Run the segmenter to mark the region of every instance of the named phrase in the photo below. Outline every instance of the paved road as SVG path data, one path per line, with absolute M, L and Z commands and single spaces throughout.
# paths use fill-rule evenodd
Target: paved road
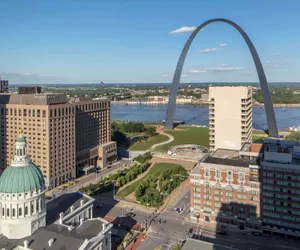
M 151 223 L 150 232 L 147 239 L 142 244 L 140 247 L 145 250 L 152 250 L 159 245 L 163 245 L 167 249 L 173 249 L 176 244 L 186 239 L 186 238 L 191 227 L 194 235 L 198 235 L 198 239 L 227 246 L 232 246 L 239 249 L 248 250 L 252 248 L 259 250 L 295 250 L 300 249 L 300 242 L 291 240 L 286 244 L 283 239 L 279 237 L 273 237 L 271 238 L 254 236 L 250 234 L 244 236 L 239 229 L 226 227 L 227 236 L 216 235 L 216 228 L 215 224 L 204 222 L 201 224 L 193 223 L 188 219 L 187 215 L 190 210 L 186 208 L 189 206 L 190 194 L 188 190 L 183 196 L 179 197 L 178 201 L 165 212 L 161 213 L 155 221 Z M 182 208 L 181 212 L 176 212 L 174 208 L 178 208 Z M 166 220 L 166 223 L 159 223 L 159 219 Z
M 57 196 L 59 196 L 67 192 L 72 192 L 76 191 L 81 187 L 89 185 L 91 183 L 96 183 L 102 177 L 104 177 L 123 169 L 127 167 L 131 164 L 130 160 L 123 159 L 110 166 L 110 168 L 106 168 L 101 170 L 97 173 L 94 172 L 77 179 L 77 183 L 68 187 L 64 189 L 63 188 L 64 184 L 56 188 L 51 190 L 46 193 L 47 196 L 52 196 L 50 195 L 55 194 Z

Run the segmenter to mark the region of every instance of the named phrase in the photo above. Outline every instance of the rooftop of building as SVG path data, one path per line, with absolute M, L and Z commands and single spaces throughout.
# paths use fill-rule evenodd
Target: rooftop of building
M 202 162 L 212 164 L 222 165 L 238 167 L 249 167 L 249 165 L 257 165 L 259 159 L 255 158 L 253 159 L 240 157 L 240 151 L 238 150 L 224 149 L 217 149 L 217 150 L 213 152 L 210 156 L 206 157 Z
M 70 210 L 71 206 L 74 206 L 74 210 L 80 206 L 80 202 L 82 199 L 85 203 L 89 201 L 93 201 L 94 199 L 88 196 L 78 192 L 74 193 L 70 193 L 64 194 L 54 199 L 47 202 L 47 210 L 46 223 L 47 225 L 55 222 L 59 218 L 59 214 L 62 212 L 66 215 L 71 212 Z
M 8 239 L 3 236 L 0 239 L 0 247 L 5 247 L 5 249 L 12 249 L 17 246 L 23 245 L 25 240 L 29 241 L 28 247 L 31 249 L 41 249 L 45 250 L 50 249 L 58 249 L 71 250 L 78 249 L 84 243 L 85 239 L 90 239 L 98 235 L 102 231 L 103 225 L 105 221 L 102 219 L 94 218 L 86 221 L 81 225 L 77 227 L 71 231 L 68 230 L 68 227 L 62 225 L 54 224 L 45 227 L 38 230 L 32 235 L 28 237 L 22 239 L 14 240 Z M 52 238 L 54 241 L 53 245 L 49 247 L 48 243 Z
M 86 97 L 77 97 L 73 98 L 73 97 L 69 99 L 69 102 L 74 103 L 77 105 L 93 102 L 102 101 L 110 101 L 111 99 L 107 97 L 100 97 L 96 98 Z
M 190 238 L 188 238 L 185 243 L 182 249 L 183 250 L 197 250 L 201 249 L 202 250 L 236 250 L 238 249 L 234 248 L 217 244 L 215 244 L 208 242 L 203 241 Z
M 273 138 L 265 138 L 264 141 L 264 156 L 262 160 L 263 162 L 278 163 L 284 164 L 295 165 L 300 166 L 300 143 L 297 141 L 282 140 Z
M 263 152 L 264 148 L 264 145 L 261 143 L 244 143 L 244 145 L 242 147 L 240 151 L 243 152 L 258 153 L 258 154 Z
M 221 148 L 217 149 L 213 152 L 211 156 L 213 157 L 226 159 L 230 159 L 234 158 L 239 157 L 239 152 L 238 150 L 224 149 Z
M 32 94 L 4 93 L 5 94 L 0 93 L 0 104 L 4 104 L 33 105 L 51 105 L 67 103 L 67 99 L 66 94 L 62 93 L 54 93 L 56 94 L 50 93 Z
M 31 249 L 41 249 L 45 250 L 50 249 L 58 249 L 71 250 L 78 249 L 84 243 L 85 239 L 90 239 L 98 235 L 102 231 L 104 225 L 111 225 L 108 222 L 101 218 L 95 218 L 84 221 L 82 225 L 77 226 L 73 230 L 69 230 L 67 226 L 54 223 L 58 218 L 61 212 L 68 213 L 71 206 L 75 209 L 80 206 L 80 201 L 83 200 L 86 202 L 95 200 L 93 198 L 79 193 L 67 193 L 57 198 L 47 202 L 47 226 L 39 229 L 31 236 L 21 239 L 16 240 L 8 239 L 4 236 L 0 234 L 0 249 L 4 248 L 7 249 L 13 249 L 18 246 L 23 246 L 26 239 L 29 242 L 28 247 Z M 55 240 L 51 248 L 48 243 L 51 239 Z

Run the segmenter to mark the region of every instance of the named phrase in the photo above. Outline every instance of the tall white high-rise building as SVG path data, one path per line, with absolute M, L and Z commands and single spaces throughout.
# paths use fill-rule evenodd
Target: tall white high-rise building
M 215 87 L 209 87 L 209 97 L 210 101 L 209 112 L 210 147 L 210 150 L 221 148 L 240 150 L 243 143 L 252 141 L 252 87 L 242 86 L 217 86 Z

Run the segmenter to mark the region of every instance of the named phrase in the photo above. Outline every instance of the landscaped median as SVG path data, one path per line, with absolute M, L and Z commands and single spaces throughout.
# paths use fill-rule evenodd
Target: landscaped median
M 117 197 L 124 198 L 134 193 L 136 200 L 143 205 L 157 207 L 163 204 L 164 199 L 186 179 L 188 175 L 186 170 L 180 165 L 173 164 L 167 163 L 158 163 L 152 166 L 147 175 L 138 180 L 133 182 L 125 188 L 121 190 L 117 193 Z
M 124 170 L 119 170 L 117 173 L 111 174 L 107 177 L 101 178 L 99 182 L 95 184 L 89 184 L 88 186 L 80 188 L 79 191 L 87 194 L 93 196 L 97 195 L 101 193 L 106 192 L 112 189 L 114 185 L 118 187 L 121 187 L 127 183 L 131 181 L 136 179 L 138 175 L 146 171 L 150 165 L 151 157 L 152 159 L 152 155 L 149 151 L 145 154 L 137 157 L 136 159 L 138 160 L 136 164 L 129 168 L 125 168 Z

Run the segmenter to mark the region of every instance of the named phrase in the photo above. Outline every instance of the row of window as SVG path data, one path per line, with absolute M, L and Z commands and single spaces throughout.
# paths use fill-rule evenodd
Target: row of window
M 279 226 L 290 228 L 296 229 L 300 229 L 300 224 L 294 224 L 278 220 L 267 219 L 263 219 L 263 222 L 267 224 Z
M 298 222 L 300 222 L 300 218 L 293 216 L 285 215 L 281 215 L 277 213 L 267 212 L 268 211 L 263 211 L 263 215 L 266 216 L 272 217 L 274 218 L 288 220 Z
M 233 172 L 229 170 L 227 170 L 227 180 L 233 180 Z M 241 172 L 239 172 L 239 181 L 245 181 L 245 173 Z M 221 171 L 220 169 L 216 169 L 215 172 L 215 178 L 221 178 Z M 206 177 L 210 177 L 210 170 L 209 168 L 205 168 L 204 171 L 204 176 Z M 194 179 L 200 179 L 200 177 L 198 176 L 194 176 Z
M 292 168 L 282 167 L 284 168 L 279 167 L 267 166 L 263 166 L 264 169 L 267 170 L 282 172 L 295 173 L 300 173 L 300 168 Z

